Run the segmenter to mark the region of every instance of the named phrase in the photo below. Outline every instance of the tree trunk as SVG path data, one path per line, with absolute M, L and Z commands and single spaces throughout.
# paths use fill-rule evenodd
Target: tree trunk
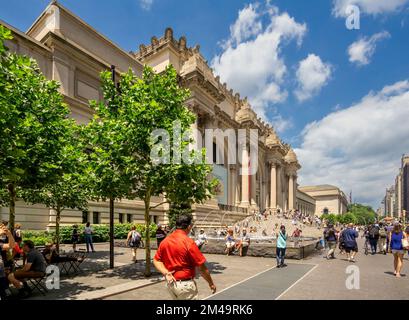
M 61 208 L 58 206 L 57 205 L 56 212 L 56 227 L 55 231 L 56 243 L 56 247 L 57 253 L 59 253 L 60 245 L 60 226 L 61 212 Z
M 13 232 L 14 230 L 15 220 L 15 216 L 16 196 L 16 192 L 14 184 L 10 183 L 8 186 L 8 190 L 10 199 L 9 208 L 9 224 L 8 226 L 10 231 Z
M 145 276 L 150 278 L 151 274 L 151 259 L 150 238 L 150 195 L 147 195 L 144 202 L 145 206 L 145 223 L 146 227 L 145 238 L 145 253 L 146 257 L 145 272 Z
M 114 199 L 112 198 L 111 197 L 109 201 L 110 205 L 109 223 L 109 227 L 110 249 L 110 269 L 114 269 Z

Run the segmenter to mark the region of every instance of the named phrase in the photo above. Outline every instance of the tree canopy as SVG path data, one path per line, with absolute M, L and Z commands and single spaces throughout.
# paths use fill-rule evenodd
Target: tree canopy
M 55 183 L 61 178 L 63 171 L 60 165 L 61 160 L 64 156 L 65 138 L 67 132 L 69 109 L 63 100 L 63 96 L 59 92 L 59 84 L 55 81 L 47 80 L 40 70 L 35 60 L 28 57 L 9 52 L 4 44 L 5 40 L 12 39 L 11 32 L 0 25 L 0 187 L 3 205 L 8 205 L 10 209 L 9 223 L 11 228 L 14 228 L 15 210 L 15 203 L 20 192 L 25 189 L 42 189 L 45 185 Z

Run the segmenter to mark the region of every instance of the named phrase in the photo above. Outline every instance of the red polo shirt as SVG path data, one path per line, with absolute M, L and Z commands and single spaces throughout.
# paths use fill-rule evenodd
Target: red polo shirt
M 189 238 L 183 230 L 177 230 L 169 235 L 162 241 L 158 250 L 155 256 L 155 260 L 163 262 L 166 268 L 171 272 L 175 271 L 173 275 L 176 280 L 185 280 L 195 278 L 195 268 L 205 263 L 206 259 L 200 251 L 198 247 L 193 240 Z

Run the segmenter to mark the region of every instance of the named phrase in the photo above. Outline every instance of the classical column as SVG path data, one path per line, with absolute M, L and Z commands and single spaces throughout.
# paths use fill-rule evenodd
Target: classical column
M 294 178 L 293 174 L 291 174 L 289 175 L 288 196 L 288 210 L 294 210 L 294 199 L 295 201 L 294 194 Z
M 277 207 L 277 168 L 275 163 L 271 163 L 270 176 L 270 208 L 272 209 L 276 209 Z
M 241 200 L 241 206 L 249 207 L 249 156 L 246 147 L 242 147 L 242 153 L 241 157 L 242 161 L 241 166 L 241 185 L 242 189 Z
M 251 204 L 254 205 L 259 205 L 256 203 L 256 199 L 257 181 L 257 176 L 253 169 L 252 171 L 254 173 L 250 176 L 251 178 L 251 186 L 250 190 L 251 194 Z M 252 168 L 253 168 L 254 164 L 251 164 Z
M 277 175 L 276 184 L 276 191 L 277 189 L 276 197 L 277 205 L 281 207 L 282 210 L 284 207 L 284 205 L 282 193 L 282 177 L 281 168 L 280 166 L 276 166 L 276 177 Z
M 228 190 L 229 194 L 229 204 L 235 206 L 236 204 L 236 186 L 237 182 L 236 173 L 236 169 L 235 165 L 230 165 L 229 170 L 229 186 Z

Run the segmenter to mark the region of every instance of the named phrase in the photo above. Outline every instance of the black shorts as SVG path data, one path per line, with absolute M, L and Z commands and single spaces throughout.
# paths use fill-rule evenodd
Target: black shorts
M 346 246 L 345 248 L 345 252 L 347 253 L 354 252 L 358 252 L 358 248 L 357 246 L 349 247 L 351 246 Z

